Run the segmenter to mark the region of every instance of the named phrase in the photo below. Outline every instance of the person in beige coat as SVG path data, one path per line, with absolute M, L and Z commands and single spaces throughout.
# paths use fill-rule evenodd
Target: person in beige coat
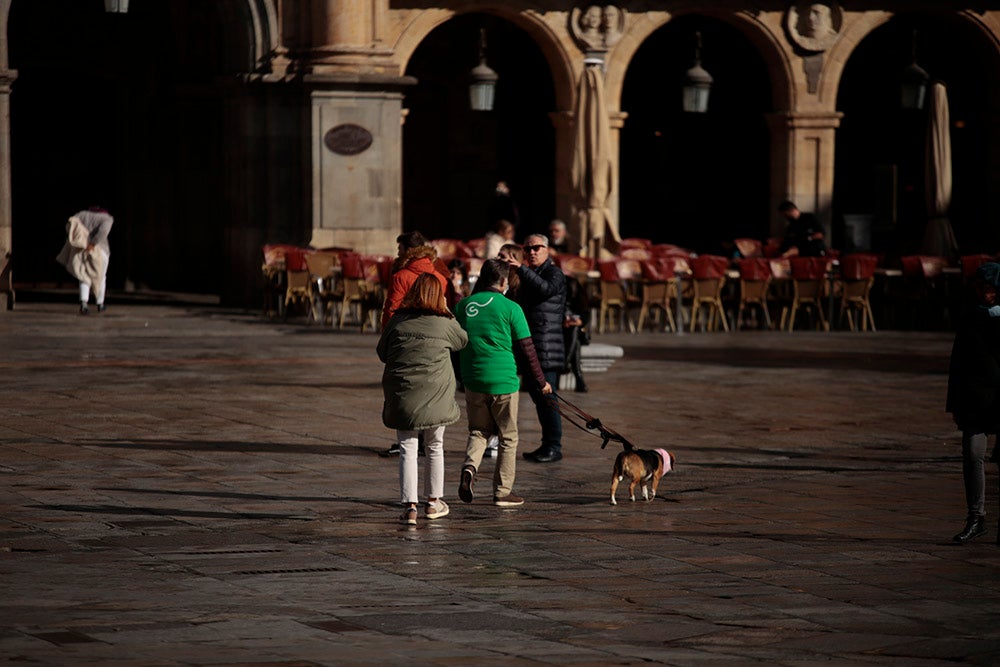
M 99 312 L 105 312 L 106 277 L 110 256 L 110 249 L 108 238 L 114 219 L 104 208 L 92 207 L 70 217 L 67 226 L 67 242 L 56 259 L 79 281 L 80 314 L 85 315 L 89 313 L 88 303 L 92 292 Z

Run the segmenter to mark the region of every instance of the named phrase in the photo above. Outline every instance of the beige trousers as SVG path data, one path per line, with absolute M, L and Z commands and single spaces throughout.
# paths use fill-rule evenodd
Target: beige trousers
M 478 471 L 490 436 L 496 434 L 499 438 L 499 443 L 493 481 L 493 489 L 494 497 L 501 497 L 510 494 L 514 483 L 518 440 L 517 420 L 519 393 L 496 395 L 484 394 L 465 390 L 469 432 L 464 466 L 470 466 Z

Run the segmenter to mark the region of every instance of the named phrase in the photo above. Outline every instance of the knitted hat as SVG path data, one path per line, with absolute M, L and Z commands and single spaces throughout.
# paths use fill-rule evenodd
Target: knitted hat
M 977 278 L 994 287 L 1000 288 L 1000 263 L 992 262 L 988 262 L 979 266 L 976 273 Z

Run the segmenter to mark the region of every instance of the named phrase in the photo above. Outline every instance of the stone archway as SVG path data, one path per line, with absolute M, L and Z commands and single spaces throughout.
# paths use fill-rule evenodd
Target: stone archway
M 767 119 L 776 104 L 790 102 L 787 84 L 780 84 L 775 94 L 767 61 L 760 53 L 758 45 L 747 38 L 748 27 L 741 22 L 693 13 L 673 16 L 658 23 L 658 29 L 646 32 L 641 44 L 633 38 L 624 45 L 629 56 L 627 70 L 622 54 L 614 53 L 614 67 L 608 69 L 612 90 L 620 90 L 621 110 L 627 116 L 620 132 L 620 228 L 623 236 L 640 236 L 657 242 L 678 244 L 702 253 L 724 253 L 723 244 L 739 237 L 767 238 L 769 229 L 771 201 L 771 142 Z M 716 77 L 707 114 L 689 114 L 681 110 L 681 79 L 693 62 L 696 30 L 703 36 L 702 64 Z M 770 48 L 771 60 L 780 59 L 780 54 Z M 767 40 L 758 34 L 758 42 Z
M 502 179 L 509 182 L 521 213 L 518 236 L 547 228 L 549 220 L 559 212 L 562 169 L 558 167 L 560 156 L 566 154 L 562 120 L 574 94 L 572 70 L 567 54 L 549 25 L 533 15 L 497 9 L 480 12 L 458 12 L 438 10 L 420 12 L 403 30 L 395 50 L 404 72 L 419 82 L 405 92 L 403 226 L 439 235 L 468 239 L 481 237 L 486 231 L 486 210 L 495 182 Z M 473 112 L 468 109 L 467 74 L 476 63 L 480 26 L 488 29 L 487 61 L 500 75 L 494 112 Z
M 859 242 L 891 257 L 920 252 L 927 215 L 924 178 L 926 112 L 902 110 L 899 98 L 899 75 L 910 62 L 914 29 L 917 33 L 917 61 L 932 76 L 947 85 L 951 118 L 953 194 L 949 218 L 963 253 L 994 252 L 1000 247 L 1000 234 L 990 222 L 1000 215 L 1000 207 L 991 194 L 1000 189 L 1000 131 L 994 120 L 1000 110 L 1000 75 L 989 63 L 995 62 L 1000 48 L 986 16 L 967 11 L 928 13 L 914 11 L 895 14 L 865 15 L 848 35 L 841 66 L 830 74 L 830 84 L 836 82 L 837 106 L 845 115 L 837 140 L 837 172 L 834 200 L 835 217 L 857 216 L 871 232 L 861 239 L 845 239 L 849 246 Z
M 273 0 L 228 0 L 218 3 L 173 3 L 159 16 L 157 6 L 134 3 L 128 15 L 105 15 L 99 4 L 69 3 L 38 14 L 23 0 L 0 0 L 4 53 L 20 71 L 11 93 L 14 132 L 10 151 L 15 167 L 10 192 L 0 208 L 9 207 L 7 247 L 17 246 L 14 262 L 20 282 L 48 283 L 66 280 L 52 261 L 51 247 L 61 245 L 62 220 L 74 211 L 100 200 L 116 214 L 109 282 L 112 291 L 148 286 L 153 289 L 219 294 L 242 258 L 228 255 L 233 220 L 245 225 L 225 194 L 233 191 L 232 174 L 226 164 L 239 140 L 230 118 L 240 75 L 267 68 L 278 36 Z M 63 53 L 82 30 L 102 48 Z M 187 42 L 167 57 L 153 45 L 166 43 L 183 31 Z M 233 275 L 234 283 L 251 283 L 253 275 Z

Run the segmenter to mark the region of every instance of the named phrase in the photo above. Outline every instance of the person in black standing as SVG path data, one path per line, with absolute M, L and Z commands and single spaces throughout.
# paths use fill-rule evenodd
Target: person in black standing
M 962 544 L 987 532 L 985 521 L 985 477 L 984 464 L 989 435 L 1000 433 L 1000 296 L 1000 264 L 991 262 L 979 267 L 974 279 L 976 302 L 965 310 L 956 333 L 950 363 L 946 410 L 952 414 L 957 426 L 962 432 L 963 479 L 968 513 L 965 528 L 953 537 L 954 542 Z M 998 453 L 995 447 L 992 460 L 998 461 Z M 1000 544 L 1000 526 L 998 526 L 998 544 Z
M 523 265 L 512 259 L 507 262 L 516 269 L 520 283 L 515 299 L 522 308 L 526 317 L 535 349 L 546 380 L 553 388 L 558 387 L 559 376 L 565 369 L 565 347 L 563 329 L 566 312 L 566 279 L 561 269 L 550 259 L 547 236 L 533 233 L 523 242 L 527 264 Z M 522 454 L 525 459 L 541 463 L 555 462 L 562 458 L 561 448 L 562 426 L 561 417 L 554 399 L 532 388 L 530 394 L 534 402 L 542 431 L 542 444 L 536 450 Z

